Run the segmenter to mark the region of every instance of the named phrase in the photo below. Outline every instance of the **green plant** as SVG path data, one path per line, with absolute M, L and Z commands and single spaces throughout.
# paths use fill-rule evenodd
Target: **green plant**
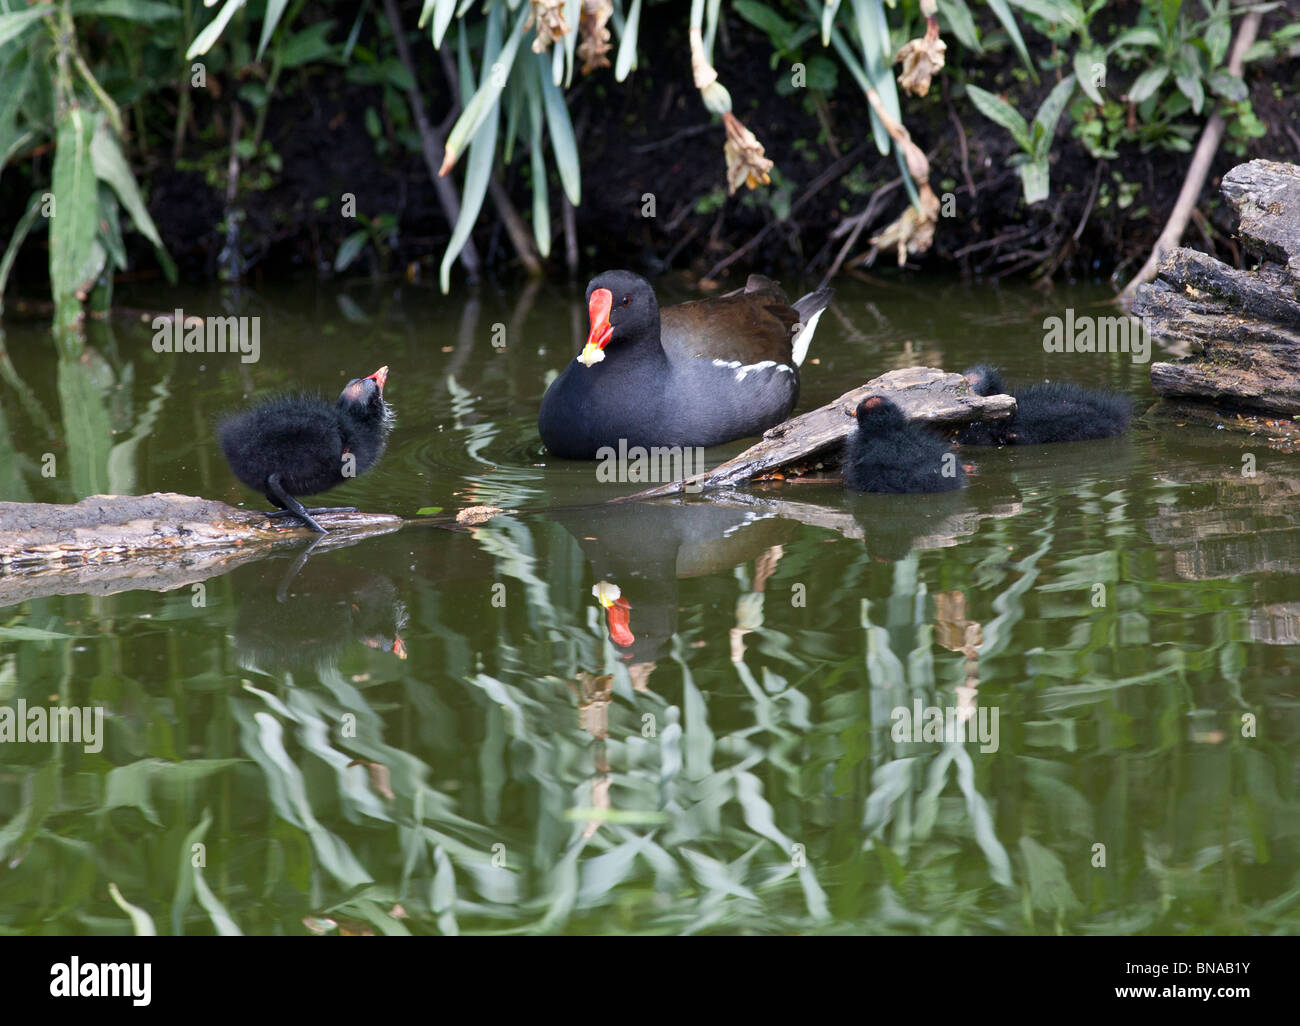
M 356 219 L 362 226 L 345 237 L 339 248 L 333 265 L 335 272 L 343 272 L 357 259 L 368 243 L 373 246 L 378 257 L 380 270 L 386 269 L 391 252 L 398 242 L 398 220 L 394 214 L 382 214 L 372 218 L 358 212 Z
M 1076 80 L 1072 73 L 1054 86 L 1042 103 L 1031 124 L 1011 105 L 997 96 L 971 84 L 966 86 L 968 96 L 979 111 L 991 120 L 1007 129 L 1021 150 L 1009 161 L 1019 169 L 1026 204 L 1031 205 L 1047 198 L 1050 190 L 1049 158 L 1057 124 L 1074 91 Z
M 70 0 L 0 14 L 0 169 L 22 159 L 24 153 L 52 143 L 54 154 L 48 182 L 38 183 L 0 261 L 0 305 L 15 256 L 30 232 L 42 225 L 49 230 L 49 273 L 57 326 L 66 329 L 81 323 L 84 303 L 93 289 L 101 291 L 96 303 L 105 304 L 111 291 L 111 266 L 125 270 L 126 260 L 119 215 L 124 208 L 135 228 L 152 243 L 165 270 L 174 280 L 174 271 L 123 151 L 125 128 L 118 104 L 107 94 L 80 49 L 76 18 L 91 18 L 111 1 L 93 0 L 74 6 Z M 167 17 L 152 0 L 111 0 L 112 15 L 126 20 L 155 21 Z

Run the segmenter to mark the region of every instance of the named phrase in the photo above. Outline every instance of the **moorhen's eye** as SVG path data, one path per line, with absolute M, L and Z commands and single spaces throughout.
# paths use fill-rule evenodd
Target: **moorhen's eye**
M 621 305 L 625 307 L 629 306 L 630 302 L 630 296 L 624 296 L 622 300 L 622 304 Z

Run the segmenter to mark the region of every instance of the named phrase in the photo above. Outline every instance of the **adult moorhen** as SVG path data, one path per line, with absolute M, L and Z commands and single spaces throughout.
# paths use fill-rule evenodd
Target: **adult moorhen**
M 591 459 L 601 447 L 617 447 L 621 438 L 630 447 L 713 446 L 762 432 L 788 417 L 799 396 L 799 367 L 806 354 L 819 318 L 832 297 L 832 289 L 822 288 L 791 303 L 775 282 L 752 274 L 743 288 L 721 296 L 660 309 L 652 286 L 643 278 L 629 271 L 608 271 L 593 279 L 586 290 L 591 330 L 582 353 L 552 382 L 543 399 L 539 417 L 539 432 L 550 453 L 564 458 Z
M 857 428 L 845 443 L 842 467 L 845 485 L 858 491 L 896 493 L 926 493 L 950 491 L 962 487 L 965 482 L 965 473 L 951 449 L 938 437 L 917 424 L 910 423 L 895 404 L 883 396 L 875 395 L 863 400 L 856 410 Z
M 392 411 L 382 396 L 388 373 L 387 365 L 366 377 L 349 381 L 335 404 L 311 395 L 284 395 L 273 397 L 252 408 L 223 418 L 217 428 L 220 444 L 233 473 L 247 486 L 262 492 L 278 509 L 267 516 L 293 515 L 316 532 L 327 532 L 310 514 L 330 512 L 355 512 L 355 507 L 329 507 L 306 510 L 296 497 L 320 493 L 370 469 L 381 457 L 392 422 Z
M 1011 417 L 998 421 L 977 422 L 964 427 L 955 438 L 959 443 L 973 445 L 1024 445 L 1099 439 L 1122 434 L 1127 430 L 1132 416 L 1132 404 L 1129 398 L 1118 393 L 1088 388 L 1069 382 L 1044 382 L 1016 388 L 1015 393 L 1008 391 L 997 368 L 987 365 L 978 365 L 967 370 L 964 375 L 977 395 L 1013 394 L 1018 407 Z

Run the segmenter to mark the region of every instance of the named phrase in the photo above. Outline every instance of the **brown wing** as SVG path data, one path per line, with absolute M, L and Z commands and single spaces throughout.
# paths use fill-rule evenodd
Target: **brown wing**
M 701 358 L 726 360 L 750 364 L 768 360 L 786 363 L 791 361 L 793 328 L 800 318 L 777 283 L 759 275 L 751 275 L 744 288 L 718 297 L 679 304 L 661 310 L 661 340 L 670 360 Z

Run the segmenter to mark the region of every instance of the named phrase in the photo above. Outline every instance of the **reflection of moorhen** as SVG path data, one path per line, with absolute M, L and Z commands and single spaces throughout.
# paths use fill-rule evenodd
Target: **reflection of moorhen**
M 1006 420 L 979 422 L 966 426 L 957 436 L 958 443 L 972 445 L 1025 445 L 1098 439 L 1120 435 L 1127 430 L 1132 416 L 1132 402 L 1118 393 L 1086 388 L 1070 382 L 1046 382 L 1017 387 L 1013 393 L 1007 389 L 997 369 L 987 365 L 978 365 L 966 371 L 965 376 L 975 393 L 982 396 L 1011 393 L 1017 400 L 1017 411 Z
M 892 493 L 927 493 L 949 491 L 963 487 L 965 472 L 947 445 L 921 425 L 910 423 L 896 405 L 883 396 L 872 396 L 863 400 L 856 411 L 857 428 L 845 443 L 842 466 L 845 485 L 858 491 Z
M 225 456 L 236 476 L 245 484 L 264 493 L 277 510 L 269 516 L 293 515 L 317 532 L 326 533 L 310 513 L 335 512 L 356 512 L 351 506 L 306 510 L 295 496 L 318 494 L 366 471 L 376 463 L 383 452 L 393 416 L 382 395 L 389 368 L 382 367 L 372 375 L 349 382 L 334 405 L 314 396 L 292 395 L 274 397 L 250 409 L 224 418 L 218 426 L 218 436 Z
M 678 623 L 678 579 L 711 574 L 737 566 L 790 539 L 798 527 L 793 521 L 752 511 L 692 502 L 666 502 L 596 506 L 575 510 L 557 510 L 547 515 L 562 524 L 577 540 L 590 563 L 595 583 L 593 594 L 602 607 L 611 639 L 630 663 L 649 663 L 667 654 Z
M 344 562 L 318 557 L 293 571 L 291 581 L 283 581 L 284 569 L 279 559 L 260 568 L 261 581 L 248 581 L 236 591 L 242 595 L 235 624 L 235 643 L 243 665 L 269 672 L 333 665 L 345 647 L 356 642 L 406 659 L 406 649 L 400 633 L 406 622 L 406 611 L 390 578 Z
M 653 288 L 644 278 L 627 271 L 608 271 L 593 279 L 587 289 L 591 332 L 582 353 L 554 380 L 543 399 L 539 419 L 540 436 L 551 453 L 564 458 L 591 459 L 603 446 L 617 447 L 621 438 L 629 446 L 710 446 L 757 434 L 786 418 L 798 400 L 800 366 L 821 314 L 830 301 L 832 290 L 824 288 L 791 303 L 775 282 L 753 274 L 744 288 L 721 296 L 660 309 Z

